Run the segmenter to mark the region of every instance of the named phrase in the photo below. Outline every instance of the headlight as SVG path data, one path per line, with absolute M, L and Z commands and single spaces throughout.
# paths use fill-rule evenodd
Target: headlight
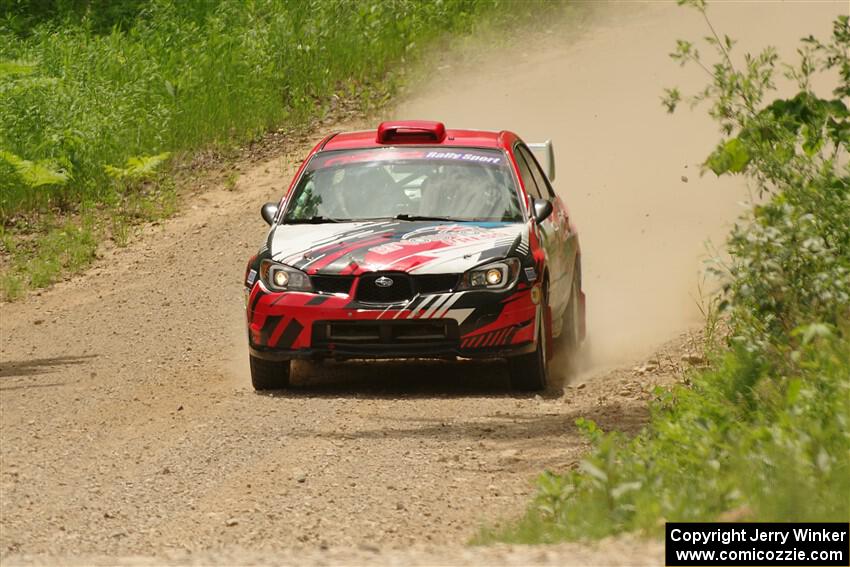
M 491 289 L 496 290 L 508 288 L 515 283 L 519 272 L 520 262 L 518 258 L 508 258 L 503 260 L 482 266 L 477 267 L 465 273 L 462 278 L 459 289 Z
M 275 287 L 286 288 L 289 281 L 289 275 L 286 271 L 281 269 L 272 270 L 272 281 Z
M 278 291 L 314 291 L 308 275 L 297 269 L 265 259 L 261 264 L 260 269 L 260 277 L 262 281 L 269 290 Z

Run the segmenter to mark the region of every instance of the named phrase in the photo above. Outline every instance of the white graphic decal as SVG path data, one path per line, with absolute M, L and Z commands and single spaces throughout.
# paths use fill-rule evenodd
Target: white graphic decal
M 407 317 L 408 320 L 414 318 L 417 313 L 423 309 L 425 305 L 426 305 L 438 296 L 428 296 L 413 309 Z
M 479 154 L 470 153 L 448 152 L 437 152 L 433 151 L 427 153 L 425 157 L 427 158 L 440 159 L 447 159 L 467 161 L 472 161 L 491 164 L 498 164 L 501 162 L 501 158 L 493 156 L 487 156 Z
M 480 262 L 479 255 L 491 249 L 506 248 L 520 235 L 523 243 L 519 248 L 520 252 L 527 249 L 527 226 L 517 223 L 501 224 L 490 227 L 457 223 L 428 225 L 399 235 L 403 227 L 396 221 L 371 221 L 359 223 L 332 223 L 316 225 L 279 225 L 274 231 L 271 245 L 272 259 L 286 264 L 297 265 L 301 269 L 312 269 L 323 262 L 324 246 L 338 244 L 356 251 L 358 241 L 386 237 L 383 243 L 376 242 L 374 247 L 359 249 L 350 259 L 358 264 L 358 271 L 400 270 L 413 274 L 450 274 L 462 273 Z M 415 250 L 428 242 L 438 243 L 434 248 L 427 250 Z M 415 257 L 415 266 L 408 266 Z
M 461 309 L 450 310 L 446 315 L 446 319 L 447 318 L 455 319 L 459 325 L 463 323 L 474 310 L 473 308 L 465 308 Z
M 438 319 L 442 318 L 452 305 L 457 302 L 458 299 L 467 292 L 460 292 L 453 295 L 450 300 L 445 302 L 444 304 L 433 317 Z
M 407 302 L 404 306 L 399 309 L 393 317 L 394 320 L 399 317 L 404 310 L 409 309 L 412 304 L 413 306 L 420 296 L 421 295 L 417 294 Z
M 429 308 L 421 317 L 426 319 L 430 318 L 435 311 L 445 302 L 451 297 L 451 294 L 447 294 L 439 296 L 439 300 L 434 302 Z

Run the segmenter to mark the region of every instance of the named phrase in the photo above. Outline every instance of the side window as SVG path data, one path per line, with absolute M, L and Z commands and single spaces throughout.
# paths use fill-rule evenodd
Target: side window
M 514 154 L 518 166 L 519 174 L 525 187 L 527 193 L 534 198 L 541 198 L 541 194 L 528 163 L 526 159 L 521 152 L 522 147 L 518 147 Z
M 524 146 L 519 146 L 518 148 L 520 152 L 526 160 L 533 176 L 542 194 L 544 194 L 546 199 L 553 199 L 555 195 L 546 177 L 538 163 L 531 152 Z

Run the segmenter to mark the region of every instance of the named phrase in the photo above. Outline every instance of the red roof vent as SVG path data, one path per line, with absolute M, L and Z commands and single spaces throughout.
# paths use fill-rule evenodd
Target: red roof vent
M 377 132 L 377 142 L 382 144 L 429 143 L 440 143 L 446 138 L 446 132 L 444 124 L 440 122 L 428 121 L 397 121 L 395 122 L 384 122 L 379 125 Z

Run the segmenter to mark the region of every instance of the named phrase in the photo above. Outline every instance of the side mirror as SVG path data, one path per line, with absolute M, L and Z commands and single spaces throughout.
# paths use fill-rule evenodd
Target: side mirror
M 551 215 L 553 211 L 553 206 L 551 202 L 543 199 L 533 198 L 533 216 L 536 222 L 541 223 Z
M 268 202 L 262 206 L 261 211 L 261 217 L 265 220 L 267 224 L 271 225 L 278 212 L 278 203 Z

